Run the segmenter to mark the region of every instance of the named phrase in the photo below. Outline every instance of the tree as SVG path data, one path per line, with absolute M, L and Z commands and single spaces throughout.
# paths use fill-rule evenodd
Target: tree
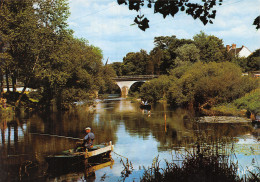
M 175 52 L 176 52 L 177 57 L 175 61 L 177 65 L 180 65 L 186 62 L 187 63 L 194 63 L 199 61 L 200 59 L 200 50 L 193 44 L 186 44 L 182 46 L 178 48 L 177 48 Z
M 177 56 L 176 52 L 176 49 L 186 44 L 191 44 L 193 41 L 189 39 L 179 39 L 175 37 L 177 36 L 161 36 L 159 37 L 155 37 L 154 40 L 155 47 L 151 52 L 152 57 L 157 61 L 157 65 L 161 66 L 160 67 L 159 69 L 160 74 L 167 74 L 169 70 L 177 66 L 175 60 Z
M 123 4 L 128 5 L 129 10 L 134 10 L 141 13 L 142 7 L 143 9 L 145 5 L 148 8 L 154 9 L 154 13 L 159 13 L 163 15 L 163 18 L 166 18 L 166 16 L 170 15 L 174 18 L 175 15 L 180 12 L 184 12 L 188 15 L 192 16 L 195 19 L 199 19 L 204 25 L 209 24 L 207 23 L 213 24 L 213 19 L 215 19 L 217 11 L 213 8 L 217 5 L 222 5 L 222 0 L 210 0 L 212 1 L 202 0 L 200 3 L 196 2 L 196 3 L 191 0 L 129 0 L 127 3 L 127 0 L 117 0 L 119 5 Z M 144 31 L 148 28 L 149 28 L 149 20 L 146 18 L 144 14 L 142 15 L 137 15 L 134 20 L 134 24 L 137 24 L 140 29 Z M 257 30 L 260 28 L 260 16 L 257 16 L 254 20 L 253 25 L 255 25 Z
M 142 99 L 151 103 L 152 101 L 153 103 L 158 101 L 161 99 L 166 98 L 166 96 L 170 83 L 169 77 L 165 75 L 163 75 L 158 78 L 152 80 L 143 84 L 140 89 L 140 93 L 141 99 Z
M 119 5 L 123 4 L 128 5 L 129 9 L 130 10 L 134 10 L 140 13 L 143 7 L 146 6 L 149 8 L 153 8 L 154 9 L 154 13 L 158 13 L 162 14 L 165 19 L 169 14 L 173 17 L 178 13 L 181 11 L 185 12 L 186 14 L 191 16 L 195 19 L 198 19 L 197 18 L 205 25 L 208 23 L 213 23 L 212 19 L 215 19 L 216 14 L 216 10 L 214 10 L 214 8 L 217 4 L 221 5 L 222 4 L 222 0 L 210 0 L 212 1 L 201 0 L 201 3 L 195 3 L 189 0 L 155 0 L 154 1 L 150 0 L 118 0 Z M 143 15 L 137 15 L 134 20 L 135 24 L 137 24 L 140 29 L 144 31 L 148 28 L 149 28 L 149 20 Z
M 256 71 L 260 70 L 260 49 L 258 49 L 254 51 L 247 59 L 247 67 L 248 67 L 247 71 Z
M 8 64 L 8 68 L 6 70 L 6 75 L 10 74 L 14 85 L 18 75 L 20 81 L 24 82 L 24 88 L 15 105 L 18 107 L 21 99 L 30 81 L 35 75 L 35 70 L 43 66 L 48 59 L 49 61 L 49 55 L 57 44 L 60 38 L 61 40 L 67 26 L 66 20 L 69 14 L 68 9 L 69 9 L 68 4 L 65 0 L 52 1 L 38 0 L 22 0 L 20 1 L 4 1 L 1 5 L 1 9 L 3 9 L 1 16 L 1 21 L 4 27 L 1 27 L 1 35 L 6 38 L 4 43 L 9 45 L 7 51 L 12 58 L 12 62 Z
M 158 47 L 154 48 L 154 49 L 150 51 L 150 57 L 151 59 L 148 66 L 151 73 L 150 74 L 160 75 L 160 68 L 162 61 L 163 55 L 163 51 L 159 48 Z
M 122 72 L 123 75 L 145 75 L 146 73 L 147 65 L 149 60 L 149 56 L 145 50 L 140 50 L 140 52 L 135 52 L 137 53 L 132 52 L 128 53 L 123 59 Z
M 122 76 L 122 62 L 113 62 L 111 65 L 111 66 L 114 70 L 115 71 L 117 76 Z
M 2 64 L 0 66 L 0 77 L 5 72 L 6 76 L 10 75 L 14 81 L 17 78 L 25 84 L 22 92 L 16 102 L 16 107 L 18 107 L 26 88 L 34 83 L 33 87 L 39 89 L 42 95 L 39 106 L 49 106 L 54 100 L 59 110 L 66 107 L 74 102 L 81 100 L 94 98 L 99 89 L 108 90 L 112 82 L 111 78 L 115 76 L 114 71 L 109 67 L 104 67 L 102 61 L 103 56 L 102 52 L 99 48 L 89 44 L 87 40 L 74 38 L 71 30 L 67 29 L 67 19 L 69 15 L 67 0 L 23 0 L 19 1 L 3 1 L 0 5 L 0 17 L 1 25 L 0 34 L 1 42 L 0 47 Z
M 240 97 L 246 93 L 256 88 L 256 80 L 254 80 L 249 77 L 242 77 L 241 71 L 239 67 L 232 63 L 226 62 L 218 63 L 214 62 L 206 63 L 199 62 L 190 66 L 185 70 L 178 71 L 180 68 L 175 69 L 171 71 L 171 83 L 169 88 L 168 97 L 169 102 L 176 105 L 188 105 L 197 107 L 201 105 L 206 106 L 211 106 L 219 103 L 228 102 L 228 103 Z M 176 77 L 175 70 L 177 69 L 179 77 Z
M 46 70 L 39 72 L 39 76 L 43 82 L 44 90 L 43 94 L 44 96 L 42 102 L 48 102 L 43 105 L 48 105 L 53 98 L 57 101 L 58 108 L 62 109 L 66 109 L 70 105 L 77 101 L 95 98 L 95 94 L 100 88 L 104 83 L 103 77 L 102 52 L 99 48 L 89 45 L 87 40 L 81 39 L 76 39 L 71 35 L 66 38 L 57 48 L 51 55 L 51 59 Z
M 198 34 L 193 37 L 194 41 L 194 43 L 196 46 L 200 51 L 200 60 L 203 62 L 221 62 L 226 61 L 226 50 L 223 44 L 223 41 L 217 37 L 216 37 L 212 35 L 207 35 L 203 32 L 200 32 L 200 34 Z
M 99 92 L 104 93 L 111 93 L 115 90 L 119 88 L 118 87 L 114 81 L 113 78 L 117 76 L 116 73 L 117 72 L 113 69 L 112 65 L 104 65 L 106 66 L 102 67 L 102 76 L 103 82 L 101 86 L 100 87 Z

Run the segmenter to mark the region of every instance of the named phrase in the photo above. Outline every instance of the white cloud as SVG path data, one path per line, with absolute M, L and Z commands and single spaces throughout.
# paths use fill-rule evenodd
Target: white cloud
M 134 18 L 138 13 L 135 11 L 129 11 L 127 6 L 123 5 L 118 5 L 116 0 L 70 0 L 71 16 L 69 19 L 69 26 L 75 31 L 75 35 L 79 37 L 83 37 L 89 40 L 91 44 L 98 46 L 102 49 L 105 57 L 110 57 L 110 61 L 122 61 L 123 56 L 128 52 L 134 51 L 138 51 L 142 48 L 149 52 L 153 47 L 153 40 L 155 36 L 168 36 L 175 35 L 179 38 L 191 38 L 202 30 L 206 33 L 215 35 L 222 39 L 225 44 L 235 43 L 247 46 L 249 49 L 254 50 L 260 47 L 260 38 L 259 33 L 252 24 L 254 19 L 259 13 L 260 0 L 253 0 L 249 1 L 243 0 L 236 0 L 224 1 L 223 6 L 217 7 L 217 15 L 213 25 L 209 24 L 205 26 L 198 20 L 193 20 L 193 18 L 183 13 L 177 14 L 174 18 L 170 17 L 163 19 L 162 14 L 153 14 L 152 9 L 145 8 L 143 11 L 150 21 L 150 28 L 143 32 L 136 26 L 130 26 L 133 22 Z

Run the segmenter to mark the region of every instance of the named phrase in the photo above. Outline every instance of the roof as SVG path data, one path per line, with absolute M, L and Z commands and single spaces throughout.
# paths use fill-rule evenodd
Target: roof
M 233 49 L 231 45 L 228 51 L 230 53 L 233 55 L 239 55 L 242 50 L 246 50 L 248 53 L 248 55 L 240 55 L 240 58 L 242 56 L 243 57 L 247 57 L 251 54 L 253 53 L 245 46 L 239 47 L 241 48 L 235 48 L 237 47 L 234 48 Z M 244 54 L 243 52 L 242 54 Z
M 232 49 L 232 48 L 228 51 L 232 54 L 237 54 L 241 51 L 243 47 L 239 48 Z

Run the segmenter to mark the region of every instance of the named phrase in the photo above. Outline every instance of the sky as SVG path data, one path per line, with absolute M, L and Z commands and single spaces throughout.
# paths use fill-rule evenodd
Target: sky
M 105 63 L 108 58 L 108 63 L 117 62 L 122 62 L 125 55 L 129 52 L 137 52 L 143 49 L 149 53 L 154 47 L 153 41 L 156 36 L 170 36 L 174 35 L 178 38 L 192 39 L 194 35 L 198 34 L 202 31 L 209 35 L 213 35 L 223 40 L 224 45 L 230 45 L 234 43 L 239 47 L 243 45 L 247 47 L 252 52 L 260 48 L 260 30 L 257 31 L 253 25 L 252 26 L 254 20 L 260 13 L 260 0 L 223 0 L 223 5 L 215 7 L 217 14 L 213 24 L 207 24 L 205 27 L 200 20 L 195 20 L 190 16 L 182 12 L 178 13 L 173 19 L 172 16 L 168 16 L 164 19 L 162 15 L 153 13 L 153 9 L 145 8 L 142 9 L 142 13 L 150 20 L 149 24 L 150 28 L 145 31 L 140 30 L 136 25 L 132 26 L 135 17 L 138 13 L 135 11 L 130 11 L 126 5 L 117 5 L 117 0 L 69 0 L 70 10 L 71 14 L 68 20 L 69 26 L 70 29 L 74 30 L 74 35 L 79 38 L 84 38 L 88 40 L 90 44 L 99 47 L 103 52 L 103 62 Z

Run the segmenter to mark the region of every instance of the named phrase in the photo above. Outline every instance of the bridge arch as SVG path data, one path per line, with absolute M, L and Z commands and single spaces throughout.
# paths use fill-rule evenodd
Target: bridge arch
M 132 85 L 138 82 L 147 82 L 145 81 L 141 81 L 137 80 L 139 81 L 117 81 L 116 83 L 120 88 L 121 92 L 121 96 L 124 97 L 126 97 L 127 96 Z
M 138 82 L 145 82 L 154 78 L 156 78 L 159 76 L 155 75 L 133 75 L 129 76 L 121 76 L 114 78 L 115 83 L 119 86 L 121 91 L 121 95 L 122 97 L 126 97 L 128 95 L 130 87 L 135 83 Z

